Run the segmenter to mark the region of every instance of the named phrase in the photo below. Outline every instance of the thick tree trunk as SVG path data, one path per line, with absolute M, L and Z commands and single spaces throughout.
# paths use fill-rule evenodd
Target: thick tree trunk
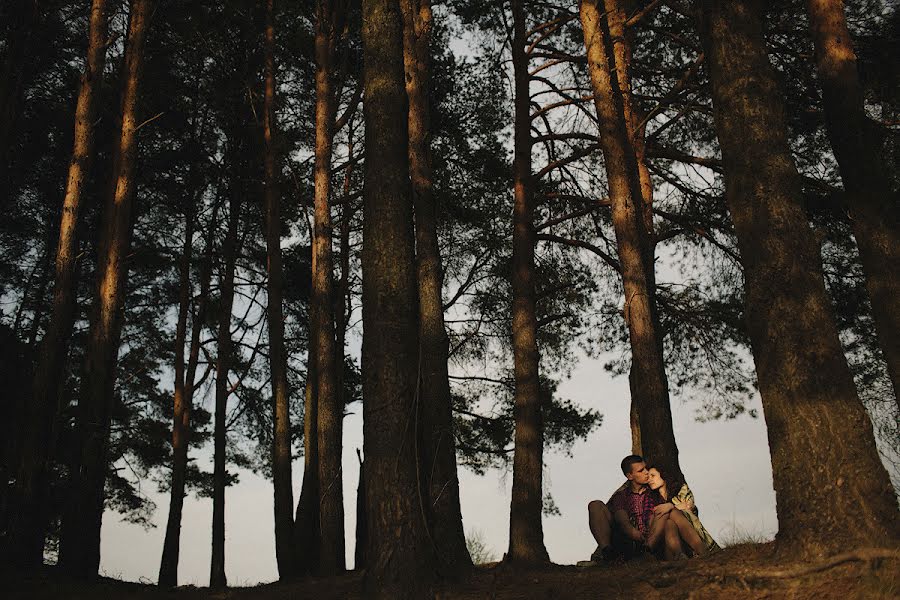
M 428 496 L 432 538 L 436 546 L 440 569 L 446 577 L 457 577 L 473 566 L 467 549 L 461 514 L 448 366 L 449 341 L 446 332 L 443 313 L 441 260 L 437 234 L 437 213 L 433 191 L 433 174 L 430 144 L 430 109 L 428 95 L 430 71 L 430 38 L 432 26 L 432 12 L 429 0 L 401 0 L 404 24 L 404 59 L 408 102 L 409 158 L 415 220 L 417 272 L 418 277 L 421 380 L 420 400 L 422 429 L 421 470 Z
M 678 451 L 674 436 L 668 388 L 663 357 L 662 335 L 655 298 L 654 247 L 652 221 L 648 222 L 646 208 L 652 200 L 652 183 L 642 181 L 638 150 L 634 142 L 636 121 L 633 105 L 629 70 L 630 51 L 624 38 L 624 9 L 617 0 L 606 0 L 601 10 L 598 0 L 583 0 L 580 11 L 589 71 L 594 92 L 609 190 L 625 295 L 624 313 L 632 346 L 632 363 L 629 377 L 633 408 L 639 431 L 633 433 L 633 445 L 640 445 L 641 453 L 663 462 L 680 474 Z
M 137 155 L 137 107 L 143 67 L 145 41 L 153 10 L 153 2 L 149 0 L 133 0 L 131 9 L 123 75 L 122 116 L 120 135 L 113 163 L 114 191 L 105 208 L 98 255 L 96 296 L 87 345 L 78 414 L 80 453 L 79 469 L 74 479 L 71 521 L 64 531 L 68 534 L 61 540 L 60 564 L 68 571 L 83 576 L 95 576 L 99 568 L 101 527 L 104 504 L 104 487 L 109 458 L 108 453 L 111 415 L 115 400 L 115 379 L 122 321 L 128 256 L 133 226 L 134 172 Z
M 264 137 L 265 209 L 268 279 L 268 316 L 270 377 L 272 387 L 273 429 L 273 455 L 274 511 L 276 554 L 279 576 L 283 580 L 296 575 L 297 562 L 294 551 L 293 520 L 293 499 L 291 469 L 291 437 L 287 367 L 284 340 L 283 295 L 281 241 L 281 223 L 276 150 L 274 141 L 275 129 L 275 27 L 274 0 L 266 0 L 265 50 Z
M 229 381 L 229 373 L 233 361 L 232 354 L 231 321 L 234 297 L 234 284 L 237 254 L 238 232 L 241 216 L 241 198 L 244 192 L 239 175 L 233 173 L 230 192 L 228 228 L 223 247 L 224 271 L 220 285 L 220 310 L 218 322 L 215 390 L 213 500 L 210 581 L 210 588 L 221 589 L 227 586 L 225 567 L 225 492 L 226 484 L 227 402 L 232 390 Z M 234 160 L 241 161 L 240 156 L 234 156 Z
M 363 0 L 364 107 L 366 120 L 363 239 L 363 344 L 362 348 L 365 479 L 368 534 L 366 589 L 370 598 L 432 598 L 434 593 L 435 558 L 422 505 L 425 500 L 418 478 L 417 431 L 418 328 L 413 218 L 409 184 L 407 104 L 404 82 L 402 18 L 398 0 Z
M 54 289 L 50 321 L 41 343 L 33 386 L 34 397 L 28 414 L 29 426 L 25 427 L 22 460 L 19 466 L 15 493 L 17 512 L 12 529 L 12 545 L 16 550 L 12 555 L 24 566 L 42 565 L 46 526 L 46 504 L 48 500 L 47 462 L 52 455 L 54 444 L 54 422 L 58 409 L 68 347 L 74 321 L 77 242 L 76 227 L 85 183 L 93 157 L 94 137 L 93 127 L 98 109 L 105 58 L 107 30 L 106 0 L 92 0 L 89 39 L 85 72 L 82 76 L 76 108 L 73 154 L 69 167 L 56 252 Z
M 890 481 L 875 448 L 872 426 L 859 399 L 841 347 L 821 269 L 821 259 L 802 205 L 800 180 L 789 149 L 785 119 L 774 72 L 766 54 L 762 25 L 763 1 L 701 1 L 701 35 L 708 60 L 716 127 L 723 155 L 727 201 L 734 223 L 744 268 L 747 323 L 767 425 L 779 526 L 776 540 L 782 551 L 807 556 L 820 556 L 863 545 L 898 543 L 898 509 Z
M 511 281 L 513 298 L 512 315 L 512 340 L 514 356 L 514 406 L 515 424 L 512 493 L 510 515 L 510 539 L 506 561 L 534 564 L 548 562 L 549 556 L 544 544 L 542 526 L 543 495 L 542 490 L 543 422 L 537 341 L 535 274 L 535 254 L 536 233 L 534 225 L 535 204 L 531 164 L 530 103 L 526 28 L 523 0 L 512 0 L 513 32 L 512 50 L 514 77 L 514 187 L 512 272 Z
M 344 521 L 341 462 L 343 407 L 336 381 L 332 241 L 332 229 L 330 207 L 332 150 L 337 99 L 333 82 L 336 43 L 341 31 L 339 9 L 333 1 L 317 2 L 315 48 L 317 65 L 316 76 L 316 125 L 314 215 L 312 302 L 316 324 L 313 342 L 315 346 L 317 398 L 320 547 L 318 571 L 320 575 L 334 575 L 345 570 Z
M 814 43 L 818 77 L 822 85 L 826 126 L 834 153 L 839 165 L 865 277 L 880 345 L 887 363 L 895 394 L 900 403 L 900 272 L 900 222 L 898 218 L 898 195 L 891 190 L 889 175 L 891 166 L 886 163 L 879 139 L 878 126 L 867 117 L 864 107 L 864 94 L 859 79 L 856 57 L 846 22 L 843 0 L 806 0 Z

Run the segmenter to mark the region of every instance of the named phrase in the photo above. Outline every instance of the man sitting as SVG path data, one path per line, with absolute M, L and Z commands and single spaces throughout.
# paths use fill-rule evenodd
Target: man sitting
M 621 461 L 621 468 L 628 481 L 615 491 L 606 504 L 598 500 L 591 501 L 588 505 L 589 528 L 598 546 L 590 559 L 594 562 L 617 559 L 632 559 L 650 551 L 661 553 L 669 560 L 680 556 L 682 541 L 675 524 L 665 523 L 663 530 L 657 532 L 653 526 L 654 508 L 662 503 L 661 499 L 648 488 L 649 473 L 643 458 L 637 455 L 628 455 Z

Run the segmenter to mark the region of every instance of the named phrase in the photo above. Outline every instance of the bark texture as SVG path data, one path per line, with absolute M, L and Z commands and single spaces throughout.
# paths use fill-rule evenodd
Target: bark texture
M 818 77 L 822 87 L 826 127 L 840 171 L 846 193 L 854 235 L 857 241 L 880 346 L 885 357 L 895 394 L 900 402 L 900 253 L 900 197 L 891 188 L 889 176 L 891 165 L 887 164 L 882 148 L 880 126 L 870 120 L 865 113 L 863 90 L 860 83 L 856 57 L 848 29 L 842 0 L 807 0 Z
M 79 576 L 95 576 L 99 568 L 101 527 L 105 496 L 104 488 L 109 458 L 108 453 L 111 415 L 115 400 L 115 380 L 125 295 L 125 284 L 128 268 L 127 263 L 133 226 L 134 172 L 137 155 L 137 107 L 144 60 L 144 48 L 154 4 L 149 0 L 133 0 L 131 7 L 124 65 L 120 133 L 113 161 L 113 192 L 106 203 L 98 250 L 97 287 L 87 345 L 77 420 L 79 443 L 78 469 L 74 477 L 70 521 L 64 526 L 60 552 L 60 564 L 68 571 Z
M 640 134 L 635 131 L 637 120 L 631 94 L 630 69 L 630 50 L 625 34 L 625 12 L 621 2 L 614 0 L 585 0 L 581 3 L 580 15 L 600 132 L 625 297 L 624 312 L 632 349 L 632 362 L 629 380 L 632 398 L 632 420 L 639 430 L 633 433 L 633 447 L 639 453 L 665 463 L 680 475 L 677 445 L 675 441 L 663 352 L 663 339 L 655 296 L 654 243 L 652 227 L 652 187 L 643 157 L 643 142 L 635 143 Z
M 47 462 L 53 454 L 55 417 L 58 412 L 66 358 L 73 325 L 75 303 L 77 239 L 76 231 L 84 188 L 94 154 L 94 125 L 98 110 L 105 59 L 107 29 L 106 0 L 92 0 L 86 67 L 81 79 L 75 114 L 75 130 L 72 158 L 69 166 L 56 251 L 54 288 L 50 320 L 40 346 L 33 387 L 34 396 L 28 412 L 29 425 L 24 430 L 23 451 L 14 494 L 18 509 L 12 529 L 12 546 L 17 550 L 12 554 L 24 566 L 38 566 L 42 564 L 46 527 L 46 505 L 48 498 Z
M 513 297 L 512 316 L 512 339 L 514 358 L 514 416 L 515 422 L 512 493 L 510 515 L 510 539 L 506 560 L 516 563 L 535 564 L 549 562 L 549 556 L 544 544 L 542 526 L 542 490 L 543 422 L 537 339 L 535 276 L 535 253 L 536 233 L 534 223 L 535 204 L 531 158 L 530 105 L 526 27 L 523 0 L 512 0 L 512 12 L 514 33 L 512 47 L 515 92 L 514 107 L 514 186 L 512 271 L 511 284 Z
M 342 7 L 334 0 L 319 0 L 317 4 L 315 44 L 316 64 L 316 124 L 314 212 L 314 228 L 312 258 L 312 315 L 316 322 L 313 341 L 316 366 L 318 469 L 319 489 L 319 555 L 318 574 L 334 575 L 345 570 L 344 523 L 341 462 L 343 406 L 337 385 L 334 310 L 332 228 L 330 203 L 332 151 L 337 100 L 334 82 L 336 45 L 342 30 Z
M 364 207 L 362 265 L 363 273 L 363 327 L 362 363 L 366 507 L 368 531 L 366 593 L 372 598 L 432 598 L 434 594 L 435 559 L 422 506 L 423 492 L 418 480 L 417 432 L 418 320 L 414 247 L 413 213 L 409 182 L 407 103 L 404 81 L 402 18 L 398 0 L 363 0 L 364 107 L 366 157 L 363 196 Z
M 703 45 L 708 60 L 716 127 L 722 151 L 728 205 L 733 218 L 744 268 L 747 323 L 767 425 L 779 526 L 776 540 L 781 551 L 811 557 L 833 554 L 850 546 L 895 545 L 898 538 L 898 509 L 890 481 L 875 447 L 871 423 L 859 399 L 842 348 L 824 284 L 819 253 L 801 201 L 800 180 L 789 149 L 782 103 L 764 44 L 761 1 L 704 1 L 700 2 Z
M 437 234 L 437 212 L 433 190 L 433 173 L 430 145 L 430 108 L 428 99 L 432 14 L 429 0 L 401 0 L 404 24 L 404 57 L 408 103 L 409 159 L 415 221 L 419 308 L 420 360 L 420 397 L 422 433 L 420 475 L 427 489 L 432 535 L 442 573 L 448 577 L 456 577 L 472 567 L 472 562 L 467 549 L 461 514 L 448 366 L 449 341 L 446 332 L 443 313 L 441 260 Z
M 273 418 L 273 456 L 274 512 L 276 557 L 280 579 L 295 576 L 297 563 L 294 551 L 293 525 L 294 527 L 291 454 L 291 439 L 289 395 L 284 337 L 282 256 L 281 249 L 281 225 L 277 151 L 274 138 L 276 129 L 275 112 L 275 13 L 274 0 L 267 0 L 264 51 L 265 72 L 263 129 L 264 139 L 265 220 L 266 230 L 268 285 L 267 317 L 269 340 L 269 354 Z

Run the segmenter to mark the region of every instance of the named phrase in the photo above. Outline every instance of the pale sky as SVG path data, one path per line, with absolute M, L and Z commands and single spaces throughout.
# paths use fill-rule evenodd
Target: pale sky
M 764 420 L 744 416 L 732 421 L 699 423 L 694 420 L 694 405 L 673 401 L 673 418 L 682 467 L 695 494 L 702 521 L 717 540 L 723 542 L 736 531 L 771 538 L 777 529 L 770 463 Z M 605 500 L 623 479 L 618 463 L 630 451 L 628 378 L 612 378 L 602 367 L 604 357 L 589 359 L 582 357 L 570 380 L 562 382 L 558 393 L 582 406 L 598 409 L 604 416 L 602 425 L 585 441 L 576 442 L 571 457 L 556 453 L 546 453 L 545 483 L 549 488 L 562 515 L 544 517 L 544 539 L 552 561 L 564 565 L 588 558 L 595 546 L 586 524 L 586 505 L 592 498 Z M 277 580 L 274 546 L 272 484 L 249 472 L 241 472 L 240 483 L 226 490 L 226 572 L 230 586 L 250 585 Z M 148 531 L 122 521 L 119 515 L 108 510 L 103 519 L 101 572 L 130 581 L 156 582 L 168 508 L 168 497 L 153 491 L 150 495 L 158 506 L 153 520 L 157 527 Z M 492 471 L 481 477 L 460 469 L 462 516 L 466 533 L 478 531 L 498 560 L 507 548 L 511 475 Z M 187 496 L 184 507 L 179 583 L 207 586 L 209 574 L 212 500 Z M 344 484 L 348 567 L 353 565 L 356 493 L 358 466 L 355 450 L 362 447 L 362 422 L 358 404 L 355 413 L 345 419 Z M 294 495 L 299 496 L 303 460 L 294 463 Z M 757 397 L 748 408 L 762 409 Z

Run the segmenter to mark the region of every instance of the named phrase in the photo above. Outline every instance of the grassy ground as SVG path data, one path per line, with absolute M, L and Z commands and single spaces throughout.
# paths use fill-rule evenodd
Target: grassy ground
M 667 563 L 650 560 L 585 568 L 557 565 L 534 571 L 516 571 L 498 564 L 482 565 L 467 580 L 440 588 L 437 597 L 443 600 L 480 600 L 636 598 L 643 600 L 713 599 L 746 600 L 763 598 L 801 600 L 827 598 L 846 600 L 895 600 L 900 598 L 900 551 L 860 550 L 817 563 L 779 562 L 774 559 L 772 544 L 744 544 L 728 548 L 710 557 Z M 2 597 L 9 599 L 80 599 L 108 598 L 160 600 L 164 599 L 181 600 L 204 599 L 238 600 L 311 599 L 321 600 L 362 598 L 362 577 L 358 572 L 332 579 L 310 579 L 288 584 L 278 583 L 248 588 L 234 588 L 221 592 L 191 587 L 163 590 L 154 586 L 104 579 L 90 583 L 70 581 L 49 568 L 44 572 L 26 577 L 7 574 Z

